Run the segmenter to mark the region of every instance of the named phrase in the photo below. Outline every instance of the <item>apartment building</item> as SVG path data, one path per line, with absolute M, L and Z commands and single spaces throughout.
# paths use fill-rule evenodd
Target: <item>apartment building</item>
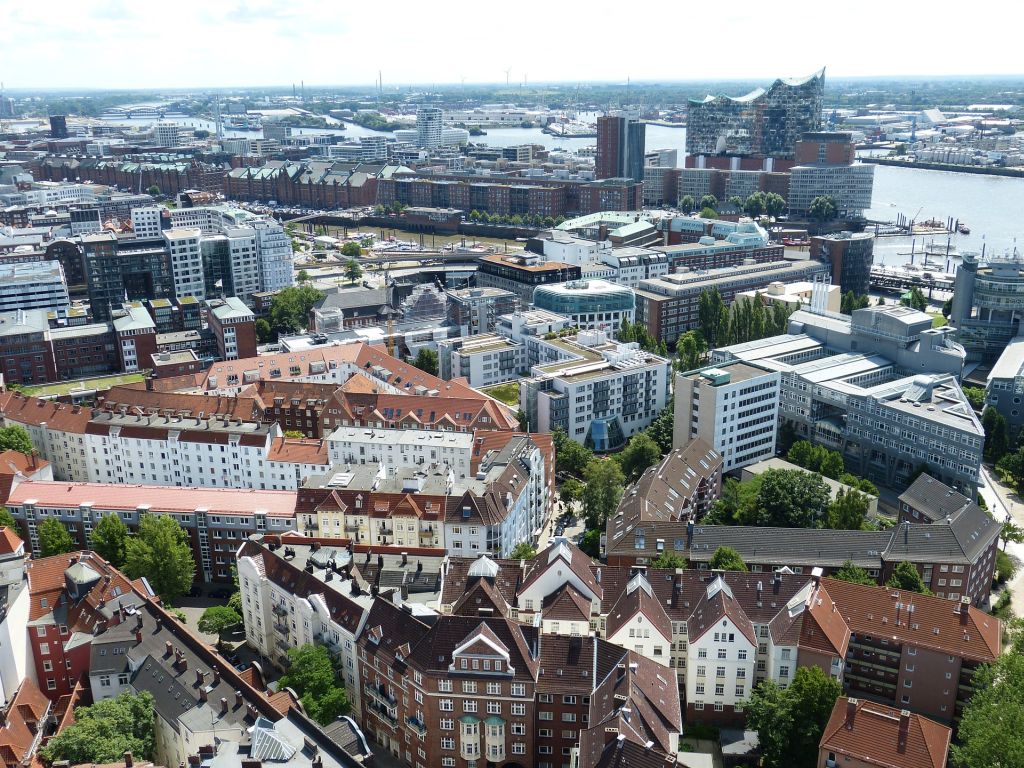
M 533 303 L 535 307 L 568 317 L 579 329 L 600 330 L 613 335 L 617 333 L 623 322 L 632 322 L 635 314 L 635 303 L 633 291 L 627 287 L 596 279 L 590 279 L 538 286 L 534 292 Z
M 40 309 L 54 312 L 58 316 L 66 317 L 70 307 L 70 303 L 62 266 L 59 261 L 40 261 L 32 263 L 0 263 L 0 314 L 20 310 Z
M 38 524 L 48 517 L 59 520 L 83 549 L 91 548 L 93 530 L 103 516 L 116 515 L 132 530 L 136 530 L 143 515 L 150 514 L 172 517 L 187 532 L 197 566 L 197 581 L 230 581 L 234 550 L 251 534 L 295 530 L 295 492 L 197 488 L 172 488 L 157 486 L 25 481 L 14 487 L 7 507 L 29 534 L 27 544 L 37 557 L 39 552 Z
M 937 596 L 957 602 L 965 597 L 974 605 L 983 605 L 988 598 L 1000 525 L 965 497 L 924 474 L 901 505 L 907 508 L 899 525 L 886 531 L 852 531 L 704 525 L 686 514 L 677 513 L 678 506 L 662 501 L 669 481 L 638 484 L 626 493 L 615 515 L 608 520 L 602 539 L 602 553 L 609 565 L 646 566 L 664 552 L 672 552 L 699 569 L 706 569 L 719 546 L 735 549 L 754 573 L 770 573 L 784 568 L 800 575 L 818 567 L 827 576 L 849 562 L 863 569 L 880 584 L 886 583 L 901 562 L 910 562 Z M 934 518 L 939 524 L 918 524 Z
M 958 717 L 969 694 L 968 684 L 979 664 L 997 657 L 1001 647 L 1001 622 L 963 602 L 952 605 L 945 599 L 821 578 L 820 570 L 805 576 L 785 569 L 773 573 L 654 569 L 596 563 L 563 539 L 528 561 L 450 558 L 440 600 L 441 613 L 462 615 L 486 608 L 487 615 L 500 615 L 541 630 L 541 645 L 548 634 L 571 635 L 583 619 L 567 621 L 566 592 L 573 597 L 573 615 L 589 617 L 589 634 L 606 639 L 612 633 L 648 663 L 661 658 L 669 674 L 675 671 L 689 723 L 742 724 L 743 705 L 756 683 L 769 679 L 786 688 L 800 666 L 816 666 L 841 683 L 851 695 L 863 695 L 949 723 Z M 633 635 L 621 635 L 622 615 L 632 615 Z M 672 633 L 666 644 L 663 632 Z
M 737 469 L 774 456 L 779 408 L 780 374 L 743 363 L 732 363 L 718 367 L 711 367 L 688 373 L 677 374 L 675 382 L 675 409 L 673 429 L 673 446 L 683 447 L 698 438 L 711 446 L 723 459 L 723 472 Z
M 329 457 L 332 463 L 368 464 L 389 467 L 412 468 L 428 466 L 443 466 L 457 479 L 463 480 L 471 476 L 470 470 L 473 436 L 467 433 L 414 429 L 368 429 L 342 426 L 337 428 L 326 437 Z
M 483 256 L 478 259 L 477 276 L 477 285 L 481 287 L 489 287 L 507 290 L 517 295 L 523 307 L 533 305 L 534 290 L 541 285 L 581 279 L 580 266 L 558 262 L 544 261 L 535 254 L 521 255 L 493 255 Z
M 473 387 L 477 389 L 514 380 L 520 377 L 526 369 L 525 346 L 501 335 L 486 333 L 438 341 L 439 373 L 442 379 L 463 378 Z
M 775 282 L 812 281 L 817 275 L 828 275 L 829 267 L 817 260 L 764 262 L 697 271 L 681 270 L 657 279 L 641 281 L 635 290 L 636 302 L 636 321 L 643 324 L 654 338 L 671 344 L 682 334 L 699 326 L 698 305 L 700 297 L 705 291 L 718 290 L 726 304 L 733 303 L 737 294 L 751 290 L 763 289 Z
M 683 447 L 674 449 L 657 464 L 647 469 L 627 491 L 620 504 L 620 514 L 627 519 L 660 520 L 665 521 L 698 520 L 706 514 L 721 492 L 723 457 L 707 443 L 699 439 L 693 439 Z
M 572 337 L 548 340 L 535 337 L 527 338 L 528 359 L 535 353 L 540 361 L 532 366 L 530 378 L 520 380 L 520 402 L 531 430 L 543 433 L 560 427 L 573 439 L 601 451 L 621 446 L 632 435 L 646 428 L 668 403 L 670 362 L 662 357 L 640 350 L 637 343 L 613 343 L 603 331 L 587 331 Z
M 497 319 L 501 315 L 516 313 L 520 308 L 520 302 L 517 295 L 510 291 L 484 288 L 469 288 L 447 291 L 447 319 L 449 324 L 458 327 L 461 336 L 466 336 L 495 332 Z
M 205 286 L 200 238 L 200 230 L 189 228 L 164 229 L 161 234 L 170 256 L 171 269 L 175 297 L 194 297 L 200 299 L 205 298 Z
M 822 733 L 816 768 L 835 768 L 840 765 L 856 768 L 910 768 L 915 765 L 924 768 L 945 768 L 952 733 L 949 728 L 905 709 L 898 710 L 869 700 L 840 696 L 835 703 L 831 716 Z

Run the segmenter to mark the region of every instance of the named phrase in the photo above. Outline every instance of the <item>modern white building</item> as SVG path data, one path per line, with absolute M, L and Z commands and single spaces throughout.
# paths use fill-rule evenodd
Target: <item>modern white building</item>
M 19 310 L 40 309 L 56 312 L 58 316 L 66 316 L 70 307 L 68 292 L 63 270 L 59 260 L 19 263 L 0 263 L 0 314 Z
M 154 139 L 157 145 L 164 147 L 176 147 L 180 145 L 182 131 L 179 125 L 171 122 L 159 122 L 154 127 Z
M 417 146 L 425 148 L 435 148 L 441 145 L 441 139 L 443 116 L 443 112 L 440 108 L 432 107 L 422 107 L 417 110 L 416 119 Z
M 406 468 L 445 466 L 451 472 L 455 481 L 464 480 L 471 476 L 470 468 L 473 443 L 473 434 L 464 432 L 409 429 L 394 429 L 351 427 L 339 427 L 327 437 L 328 455 L 333 464 L 378 464 L 383 467 Z
M 165 229 L 161 234 L 171 255 L 171 264 L 176 298 L 193 297 L 200 299 L 205 298 L 204 274 L 200 242 L 201 232 L 197 229 L 175 229 Z
M 458 377 L 465 377 L 473 388 L 480 388 L 514 380 L 526 371 L 525 346 L 498 334 L 480 334 L 471 336 L 452 338 L 437 341 L 440 377 L 446 380 Z
M 569 317 L 577 328 L 601 330 L 613 335 L 618 332 L 623 320 L 633 323 L 635 308 L 635 299 L 632 289 L 602 280 L 580 280 L 538 286 L 534 291 L 533 302 L 536 308 L 543 309 Z
M 624 444 L 628 438 L 647 427 L 666 405 L 669 397 L 671 361 L 641 350 L 636 343 L 615 343 L 603 331 L 593 331 L 562 339 L 527 338 L 526 343 L 528 360 L 535 357 L 540 361 L 531 367 L 531 377 L 520 382 L 520 407 L 527 416 L 529 429 L 538 432 L 549 432 L 557 427 L 563 429 L 570 438 L 599 450 L 611 450 Z
M 673 438 L 673 447 L 683 447 L 695 438 L 700 438 L 713 447 L 723 458 L 723 473 L 774 456 L 779 411 L 781 374 L 742 363 L 725 365 L 677 375 L 675 382 L 675 408 Z

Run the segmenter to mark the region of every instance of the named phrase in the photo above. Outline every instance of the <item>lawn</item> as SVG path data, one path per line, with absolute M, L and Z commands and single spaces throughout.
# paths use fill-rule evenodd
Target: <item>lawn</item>
M 74 391 L 89 390 L 104 390 L 116 385 L 144 381 L 147 375 L 143 373 L 126 374 L 84 379 L 22 388 L 25 394 L 33 396 L 54 396 L 66 395 Z
M 948 324 L 947 319 L 940 313 L 933 312 L 929 312 L 932 318 L 932 328 L 939 328 L 944 326 Z
M 507 405 L 514 407 L 519 405 L 519 387 L 518 382 L 513 381 L 502 384 L 482 389 L 484 393 L 499 400 Z

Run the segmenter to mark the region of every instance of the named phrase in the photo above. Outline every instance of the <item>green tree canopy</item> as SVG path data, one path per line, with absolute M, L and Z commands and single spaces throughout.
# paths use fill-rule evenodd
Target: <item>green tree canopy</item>
M 579 547 L 584 553 L 591 557 L 597 559 L 600 555 L 600 539 L 601 531 L 597 529 L 593 529 L 585 532 L 580 540 Z
M 651 561 L 651 567 L 663 569 L 683 569 L 687 567 L 687 561 L 685 557 L 673 551 L 664 551 Z
M 255 329 L 258 342 L 262 344 L 266 344 L 274 341 L 275 335 L 268 321 L 264 318 L 258 318 L 255 322 Z
M 363 270 L 359 263 L 354 259 L 349 259 L 345 265 L 344 272 L 347 280 L 352 283 L 359 281 L 363 274 Z M 355 245 L 353 242 L 346 245 Z
M 846 560 L 839 570 L 832 574 L 832 578 L 856 584 L 860 584 L 870 586 L 877 586 L 877 581 L 869 575 L 866 570 L 857 566 L 852 561 Z
M 808 214 L 812 220 L 823 222 L 827 222 L 835 219 L 838 214 L 838 209 L 833 197 L 826 195 L 813 198 L 808 209 Z
M 769 192 L 764 195 L 764 200 L 765 212 L 770 216 L 775 218 L 782 214 L 786 207 L 786 201 L 780 194 L 773 192 Z
M 357 258 L 362 255 L 362 250 L 358 242 L 350 241 L 343 244 L 340 250 L 341 254 L 344 256 L 352 259 Z
M 510 552 L 509 558 L 513 560 L 529 560 L 534 558 L 537 553 L 537 549 L 533 544 L 526 542 L 520 542 Z
M 869 509 L 869 498 L 855 490 L 846 491 L 840 490 L 835 499 L 828 507 L 828 527 L 837 530 L 862 530 L 865 526 Z
M 703 209 L 704 208 L 717 209 L 719 200 L 714 195 L 710 194 L 705 194 L 700 198 L 699 207 Z
M 713 554 L 709 562 L 709 567 L 714 570 L 741 571 L 748 571 L 747 567 L 740 554 L 733 548 L 726 546 L 719 546 Z
M 797 440 L 790 448 L 787 455 L 789 461 L 814 472 L 818 472 L 831 479 L 838 479 L 845 471 L 842 455 L 836 451 L 832 451 L 822 446 L 813 444 L 806 440 Z
M 696 205 L 694 197 L 690 195 L 684 195 L 679 201 L 679 208 L 685 212 L 690 212 L 694 210 Z
M 674 410 L 673 401 L 671 397 L 666 406 L 653 421 L 645 431 L 655 442 L 663 455 L 668 453 L 673 449 Z
M 413 364 L 417 368 L 433 376 L 437 376 L 439 369 L 439 362 L 438 353 L 431 349 L 424 347 L 419 350 Z
M 766 768 L 812 768 L 817 764 L 818 744 L 836 701 L 841 692 L 841 685 L 817 667 L 798 667 L 790 686 L 783 691 L 772 681 L 764 681 L 756 687 L 745 707 L 748 727 L 757 732 L 762 755 L 762 765 Z
M 698 299 L 698 328 L 707 348 L 712 349 L 723 345 L 727 341 L 728 335 L 729 311 L 720 293 L 717 288 L 709 291 L 703 291 Z
M 38 526 L 37 531 L 41 557 L 48 557 L 74 551 L 77 547 L 75 542 L 66 528 L 57 518 L 48 517 Z
M 154 184 L 147 188 L 147 193 L 153 196 L 159 196 L 161 193 L 160 187 Z
M 798 470 L 771 469 L 762 474 L 753 514 L 746 524 L 765 526 L 800 528 L 819 527 L 825 516 L 830 500 L 829 488 L 821 477 Z
M 900 589 L 906 591 L 911 591 L 922 594 L 931 594 L 924 583 L 922 578 L 914 564 L 908 561 L 901 561 L 896 566 L 892 574 L 886 584 L 886 586 Z
M 985 436 L 984 451 L 984 456 L 987 460 L 997 463 L 1009 452 L 1009 444 L 1008 427 L 1005 419 L 1001 413 L 991 406 L 986 406 L 982 415 L 982 424 Z
M 322 293 L 310 285 L 301 285 L 282 289 L 272 300 L 270 312 L 270 325 L 275 332 L 288 334 L 298 332 L 308 326 L 310 312 L 315 304 L 323 297 Z
M 75 709 L 75 722 L 50 739 L 39 753 L 48 764 L 62 759 L 68 761 L 73 765 L 123 762 L 123 754 L 129 750 L 137 760 L 150 760 L 154 757 L 155 735 L 155 719 L 152 695 L 148 691 L 136 695 L 125 692 L 116 697 L 102 700 L 90 706 Z
M 560 495 L 561 499 L 564 503 L 569 504 L 580 501 L 582 499 L 584 488 L 583 484 L 575 478 L 570 477 L 563 482 L 560 489 Z
M 588 448 L 566 436 L 563 430 L 556 429 L 553 433 L 556 455 L 556 467 L 558 472 L 567 472 L 581 477 L 584 470 L 594 457 L 593 452 Z
M 173 518 L 148 514 L 142 516 L 136 535 L 128 538 L 126 544 L 125 572 L 132 579 L 145 577 L 153 589 L 166 604 L 171 604 L 190 590 L 195 576 L 195 564 L 191 547 L 185 530 Z
M 977 411 L 981 410 L 983 408 L 986 395 L 984 387 L 963 386 L 962 389 L 965 395 L 973 408 Z
M 851 289 L 841 296 L 841 312 L 844 314 L 852 314 L 853 310 L 869 307 L 870 298 L 866 295 L 857 295 Z
M 20 527 L 8 509 L 4 506 L 0 506 L 0 527 L 5 527 L 10 528 L 16 532 L 20 532 Z
M 318 645 L 308 645 L 288 650 L 288 656 L 291 663 L 286 674 L 279 679 L 280 688 L 288 687 L 295 691 L 308 715 L 322 725 L 327 725 L 348 711 L 349 705 L 345 692 L 327 649 Z
M 676 348 L 680 369 L 686 371 L 696 369 L 700 366 L 707 351 L 707 344 L 702 334 L 697 331 L 691 330 L 680 335 L 676 343 Z
M 13 450 L 25 454 L 33 454 L 33 447 L 30 437 L 26 429 L 19 425 L 13 425 L 0 428 L 0 451 Z
M 965 709 L 959 725 L 957 743 L 951 749 L 951 764 L 963 768 L 986 766 L 990 768 L 1018 768 L 1024 764 L 1024 700 L 1024 638 L 1019 619 L 1010 625 L 1010 651 L 1002 654 L 994 664 L 980 668 L 975 674 L 973 680 L 974 692 Z
M 218 644 L 223 633 L 237 626 L 242 623 L 242 616 L 235 610 L 228 606 L 215 605 L 206 608 L 198 621 L 197 626 L 201 632 L 218 636 Z
M 655 440 L 643 431 L 632 437 L 623 451 L 616 456 L 628 481 L 633 482 L 647 469 L 660 461 L 662 457 L 661 448 Z
M 296 277 L 297 282 L 301 284 L 307 283 L 310 279 L 308 271 L 302 268 L 298 273 Z
M 924 311 L 928 305 L 927 299 L 919 287 L 914 286 L 900 299 L 900 303 L 904 305 L 920 311 Z
M 92 532 L 92 547 L 98 554 L 117 568 L 122 568 L 124 564 L 126 555 L 126 541 L 128 537 L 128 529 L 117 513 L 103 516 Z
M 754 218 L 760 217 L 765 212 L 766 204 L 765 197 L 763 192 L 756 192 L 748 196 L 741 206 L 743 210 L 749 217 Z
M 624 489 L 625 478 L 618 462 L 608 459 L 593 459 L 587 465 L 584 471 L 584 481 L 583 504 L 588 523 L 588 528 L 603 528 L 608 518 L 614 514 Z

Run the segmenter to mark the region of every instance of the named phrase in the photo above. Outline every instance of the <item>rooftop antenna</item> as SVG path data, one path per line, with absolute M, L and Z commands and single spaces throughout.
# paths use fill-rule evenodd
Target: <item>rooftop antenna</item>
M 512 67 L 510 67 L 505 70 L 506 78 L 506 86 L 508 87 L 510 84 L 510 73 L 512 69 Z

